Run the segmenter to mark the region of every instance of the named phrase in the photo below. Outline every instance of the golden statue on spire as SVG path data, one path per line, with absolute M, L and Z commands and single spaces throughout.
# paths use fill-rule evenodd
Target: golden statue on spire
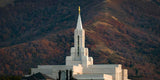
M 78 10 L 80 15 L 80 6 L 78 7 L 79 9 Z

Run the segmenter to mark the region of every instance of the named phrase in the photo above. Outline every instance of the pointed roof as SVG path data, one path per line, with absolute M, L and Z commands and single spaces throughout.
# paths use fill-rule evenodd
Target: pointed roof
M 80 5 L 78 10 L 79 12 L 77 24 L 77 27 L 75 28 L 79 29 L 83 29 L 82 26 L 82 24 L 80 12 Z

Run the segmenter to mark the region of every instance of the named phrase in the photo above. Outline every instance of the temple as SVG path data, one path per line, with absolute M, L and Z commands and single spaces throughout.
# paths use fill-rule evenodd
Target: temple
M 82 26 L 82 24 L 80 12 L 80 8 L 79 6 L 79 11 L 77 24 L 76 28 L 74 32 L 74 47 L 71 47 L 71 52 L 70 56 L 67 56 L 66 59 L 66 65 L 38 65 L 38 68 L 32 68 L 31 71 L 31 75 L 39 72 L 44 74 L 54 79 L 65 80 L 73 80 L 68 76 L 73 76 L 74 79 L 79 80 L 129 80 L 128 77 L 128 73 L 127 69 L 122 69 L 122 65 L 120 64 L 98 64 L 94 65 L 93 62 L 93 58 L 88 56 L 89 54 L 88 48 L 85 47 L 85 31 Z M 70 73 L 68 72 L 71 71 Z M 67 76 L 66 74 L 67 72 Z

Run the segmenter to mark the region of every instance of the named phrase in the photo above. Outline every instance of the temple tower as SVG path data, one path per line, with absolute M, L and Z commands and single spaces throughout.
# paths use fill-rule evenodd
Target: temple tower
M 74 47 L 71 47 L 71 56 L 67 56 L 66 59 L 66 65 L 75 65 L 82 64 L 84 66 L 92 65 L 93 63 L 93 58 L 92 57 L 88 57 L 88 48 L 85 48 L 85 32 L 82 26 L 82 24 L 80 12 L 80 6 L 78 10 L 79 10 L 79 11 L 77 23 L 77 26 L 74 32 Z

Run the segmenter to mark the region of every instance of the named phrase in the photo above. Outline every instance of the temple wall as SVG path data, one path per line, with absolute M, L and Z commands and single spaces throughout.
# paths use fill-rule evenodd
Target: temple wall
M 59 78 L 58 77 L 58 72 L 61 70 L 72 70 L 72 66 L 60 65 L 38 65 L 38 68 L 31 68 L 31 74 L 37 73 L 40 72 L 49 76 L 55 79 Z
M 73 76 L 75 77 L 79 80 L 112 80 L 112 76 L 111 75 L 103 74 L 83 74 L 81 75 L 77 75 Z
M 122 72 L 122 78 L 123 76 L 122 80 L 128 80 L 128 70 L 127 69 L 123 69 Z
M 73 75 L 82 74 L 83 74 L 83 67 L 80 65 L 76 66 L 73 66 Z

